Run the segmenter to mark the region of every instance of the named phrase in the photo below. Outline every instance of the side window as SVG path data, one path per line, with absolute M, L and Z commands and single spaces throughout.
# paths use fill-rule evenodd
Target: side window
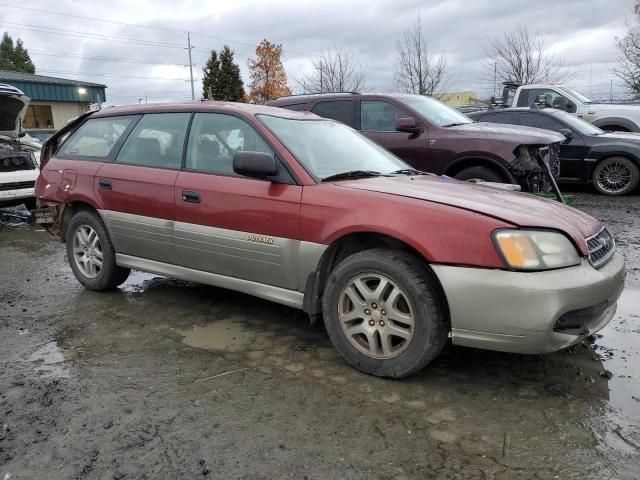
M 322 117 L 337 120 L 353 128 L 355 124 L 355 102 L 351 100 L 340 100 L 338 101 L 325 101 L 317 103 L 313 108 L 312 112 Z
M 237 151 L 255 151 L 273 154 L 273 150 L 269 146 L 247 122 L 235 116 L 213 113 L 197 113 L 192 123 L 188 145 L 185 168 L 205 172 L 233 175 L 233 157 Z
M 567 128 L 564 125 L 552 118 L 547 115 L 535 113 L 522 112 L 520 115 L 520 121 L 521 125 L 531 127 L 539 128 L 549 130 L 558 131 L 563 128 Z
M 489 113 L 483 115 L 479 117 L 474 117 L 480 122 L 498 123 L 505 124 L 514 124 L 515 122 L 512 113 Z
M 518 106 L 530 106 L 535 103 L 538 97 L 542 95 L 546 98 L 546 102 L 547 106 L 555 108 L 562 108 L 562 105 L 566 104 L 568 101 L 564 96 L 553 90 L 549 89 L 532 89 L 528 90 L 529 95 L 526 104 L 521 105 L 521 101 L 518 102 Z
M 181 167 L 182 154 L 187 126 L 191 113 L 160 113 L 158 114 L 147 114 L 140 120 L 127 139 L 117 157 L 115 162 L 144 166 L 177 169 Z
M 80 126 L 61 147 L 57 155 L 63 156 L 68 156 L 89 157 L 99 159 L 105 159 L 110 155 L 114 147 L 125 131 L 136 117 L 107 117 L 90 119 Z
M 286 105 L 281 108 L 284 108 L 289 110 L 298 111 L 302 111 L 306 105 L 305 103 L 299 103 L 301 104 L 296 104 Z
M 396 132 L 396 123 L 399 118 L 408 117 L 406 114 L 393 105 L 385 101 L 361 101 L 361 130 L 366 131 Z

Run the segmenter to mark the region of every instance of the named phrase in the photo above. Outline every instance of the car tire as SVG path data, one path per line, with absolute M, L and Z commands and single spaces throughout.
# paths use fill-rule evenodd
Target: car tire
M 454 178 L 459 180 L 466 181 L 475 180 L 477 179 L 489 182 L 503 183 L 505 181 L 503 177 L 497 172 L 493 169 L 487 167 L 481 166 L 472 166 L 464 169 L 454 175 Z
M 36 201 L 36 199 L 34 198 L 28 198 L 23 201 L 23 204 L 27 210 L 31 211 L 37 208 Z
M 603 160 L 598 163 L 594 169 L 592 175 L 592 183 L 598 192 L 606 195 L 615 196 L 619 196 L 627 194 L 635 190 L 640 181 L 640 171 L 637 164 L 625 157 L 615 156 Z
M 111 290 L 122 284 L 129 276 L 130 270 L 116 265 L 116 258 L 115 251 L 107 230 L 97 213 L 86 210 L 81 210 L 73 216 L 67 227 L 66 238 L 66 246 L 68 259 L 74 274 L 80 283 L 88 289 L 96 291 Z
M 349 364 L 365 373 L 381 377 L 402 378 L 419 371 L 440 354 L 448 339 L 449 323 L 443 296 L 434 274 L 416 257 L 403 251 L 384 248 L 376 248 L 354 254 L 341 261 L 328 277 L 323 297 L 323 315 L 325 327 L 335 348 Z

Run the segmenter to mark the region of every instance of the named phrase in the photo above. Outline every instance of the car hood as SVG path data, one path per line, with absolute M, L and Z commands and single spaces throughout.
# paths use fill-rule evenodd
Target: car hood
M 0 135 L 16 139 L 20 131 L 20 127 L 28 106 L 30 99 L 16 89 L 14 93 L 8 93 L 0 90 Z
M 630 132 L 606 132 L 603 134 L 597 135 L 596 138 L 601 139 L 615 140 L 622 141 L 640 141 L 640 133 Z
M 558 142 L 563 142 L 566 138 L 559 133 L 535 128 L 513 125 L 508 125 L 483 122 L 476 122 L 474 123 L 447 127 L 447 129 L 468 137 L 480 137 L 486 139 L 497 139 L 508 140 L 520 144 L 541 144 L 545 145 Z
M 412 176 L 377 177 L 337 182 L 336 184 L 344 187 L 401 196 L 428 201 L 460 208 L 496 218 L 519 227 L 547 228 L 563 231 L 573 239 L 583 255 L 587 256 L 588 252 L 585 239 L 597 233 L 603 226 L 600 222 L 589 215 L 553 200 L 549 200 L 518 192 L 511 192 L 501 189 L 429 175 Z

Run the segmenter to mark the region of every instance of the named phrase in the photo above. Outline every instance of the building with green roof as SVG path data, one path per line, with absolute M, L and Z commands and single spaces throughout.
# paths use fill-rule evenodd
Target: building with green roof
M 23 127 L 27 130 L 56 130 L 62 127 L 70 120 L 85 112 L 91 104 L 100 104 L 106 101 L 106 85 L 80 81 L 5 70 L 0 70 L 0 83 L 11 85 L 19 89 L 31 99 L 30 105 L 23 121 Z

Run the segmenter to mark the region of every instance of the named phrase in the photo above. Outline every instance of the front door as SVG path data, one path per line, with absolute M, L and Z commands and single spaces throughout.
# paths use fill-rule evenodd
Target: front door
M 286 184 L 237 176 L 233 171 L 233 155 L 238 151 L 256 151 L 274 154 L 273 150 L 245 120 L 231 115 L 215 113 L 197 113 L 193 119 L 187 150 L 184 170 L 179 173 L 175 185 L 175 243 L 180 264 L 189 268 L 290 289 L 298 289 L 298 254 L 300 234 L 300 208 L 302 189 L 291 180 Z
M 428 171 L 427 159 L 428 143 L 428 134 L 426 130 L 418 134 L 414 134 L 396 131 L 396 123 L 399 118 L 415 117 L 388 101 L 380 100 L 362 100 L 359 102 L 360 108 L 360 127 L 361 133 L 393 153 L 414 168 Z
M 101 213 L 108 226 L 116 251 L 122 254 L 169 263 L 175 263 L 175 251 L 173 241 L 174 199 L 174 185 L 180 168 L 185 137 L 190 113 L 160 113 L 144 115 L 130 134 L 113 162 L 103 164 L 95 176 L 95 192 L 103 209 Z

